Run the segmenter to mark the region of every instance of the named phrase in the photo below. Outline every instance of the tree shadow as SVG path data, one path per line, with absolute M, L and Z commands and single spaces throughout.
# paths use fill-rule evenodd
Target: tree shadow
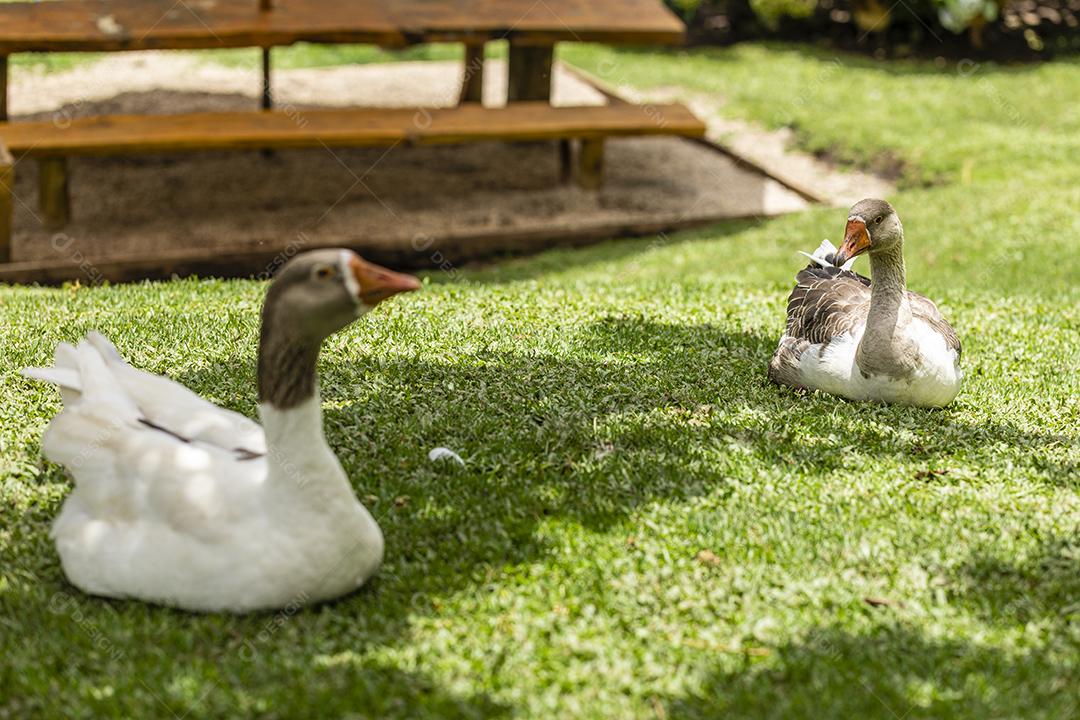
M 488 587 L 509 568 L 533 563 L 552 554 L 546 523 L 573 523 L 601 532 L 624 520 L 643 504 L 709 494 L 723 498 L 734 477 L 780 468 L 805 475 L 824 475 L 847 468 L 849 462 L 888 455 L 939 466 L 953 457 L 957 442 L 977 443 L 988 433 L 997 441 L 1037 451 L 1048 439 L 1001 422 L 988 429 L 970 425 L 949 412 L 848 403 L 824 396 L 804 396 L 770 385 L 763 371 L 776 339 L 758 328 L 662 323 L 640 316 L 612 315 L 582 328 L 570 337 L 573 358 L 541 353 L 476 350 L 465 363 L 439 362 L 428 355 L 328 353 L 320 369 L 327 435 L 363 502 L 373 511 L 387 539 L 387 559 L 374 582 L 348 597 L 286 616 L 273 612 L 243 617 L 196 616 L 121 602 L 107 605 L 137 620 L 124 647 L 131 657 L 150 663 L 145 638 L 153 637 L 160 615 L 192 635 L 175 662 L 199 662 L 209 647 L 225 672 L 239 676 L 251 671 L 245 654 L 268 626 L 281 627 L 256 649 L 264 661 L 256 674 L 265 683 L 269 666 L 341 661 L 343 678 L 373 662 L 363 648 L 401 645 L 418 618 L 437 618 L 448 598 L 465 589 Z M 213 365 L 181 374 L 174 379 L 213 400 L 254 417 L 254 352 L 221 347 Z M 466 467 L 428 462 L 427 451 L 440 444 L 463 454 Z M 401 686 L 384 686 L 385 697 L 410 709 L 419 691 L 403 680 Z M 448 714 L 464 701 L 462 713 L 500 712 L 482 699 L 447 698 Z M 877 693 L 894 702 L 904 694 L 900 678 L 919 675 L 911 668 L 887 680 Z M 791 648 L 800 674 L 819 650 L 813 645 Z M 757 682 L 783 687 L 783 676 L 749 674 Z M 861 639 L 831 639 L 846 652 L 855 652 Z M 736 676 L 719 676 L 717 684 L 738 691 Z M 707 714 L 711 704 L 686 705 L 687 714 Z M 843 677 L 831 671 L 821 682 L 838 687 Z M 916 649 L 937 658 L 949 652 L 932 646 Z M 93 608 L 98 601 L 80 597 L 78 608 Z M 304 639 L 321 637 L 316 647 Z
M 385 637 L 373 641 L 368 637 L 370 589 L 333 603 L 243 615 L 195 614 L 140 602 L 93 597 L 65 584 L 58 566 L 32 581 L 5 586 L 0 605 L 24 627 L 34 628 L 35 640 L 5 648 L 6 662 L 0 664 L 0 678 L 6 691 L 0 697 L 0 715 L 16 717 L 67 717 L 73 707 L 96 717 L 307 717 L 317 707 L 320 716 L 375 718 L 497 718 L 511 715 L 511 707 L 482 692 L 464 692 L 443 687 L 421 668 L 402 669 L 365 653 L 373 642 L 384 643 Z M 51 687 L 55 691 L 42 694 L 41 687 Z
M 755 227 L 776 220 L 781 217 L 762 217 L 724 220 L 711 223 L 705 228 L 693 228 L 641 237 L 639 233 L 632 233 L 620 238 L 617 232 L 608 234 L 614 239 L 582 245 L 550 249 L 540 254 L 522 257 L 520 252 L 514 252 L 472 264 L 471 271 L 465 281 L 455 272 L 430 274 L 431 281 L 437 284 L 459 284 L 463 282 L 485 285 L 499 285 L 531 280 L 572 269 L 578 271 L 607 264 L 616 265 L 630 257 L 642 255 L 657 249 L 677 246 L 706 239 L 719 242 Z M 622 263 L 618 273 L 622 275 L 632 274 L 640 268 L 637 262 Z M 448 257 L 449 262 L 454 264 L 454 257 Z
M 763 467 L 773 466 L 817 476 L 840 470 L 861 459 L 900 458 L 941 471 L 958 455 L 965 464 L 984 447 L 990 459 L 994 443 L 1022 449 L 1036 474 L 1052 485 L 1071 486 L 1074 467 L 1046 452 L 1047 447 L 1073 438 L 1024 430 L 1009 422 L 970 423 L 956 409 L 935 410 L 848 402 L 827 395 L 800 393 L 771 385 L 763 372 L 776 340 L 759 329 L 660 323 L 638 316 L 609 316 L 582 329 L 575 337 L 576 359 L 538 353 L 477 351 L 467 364 L 450 364 L 412 357 L 366 356 L 325 365 L 321 372 L 327 434 L 348 468 L 351 458 L 375 482 L 362 489 L 391 514 L 388 505 L 403 497 L 432 497 L 432 484 L 447 473 L 480 481 L 433 489 L 442 509 L 432 515 L 424 534 L 454 533 L 463 521 L 497 530 L 506 522 L 525 522 L 515 547 L 530 556 L 532 526 L 539 517 L 558 516 L 601 530 L 624 518 L 643 502 L 689 497 L 723 488 L 730 480 L 723 456 L 734 451 Z M 254 387 L 252 362 L 232 358 L 212 368 L 181 377 L 179 382 L 199 390 L 220 384 L 222 374 L 234 378 L 236 387 Z M 468 470 L 433 469 L 425 454 L 435 445 L 451 446 L 467 458 Z M 526 475 L 535 481 L 527 487 L 500 482 L 505 474 Z M 927 472 L 926 482 L 949 483 L 948 476 Z M 233 408 L 252 416 L 254 405 Z
M 1071 535 L 1054 536 L 1042 539 L 1035 547 L 1019 554 L 1011 547 L 1008 556 L 995 546 L 989 546 L 971 556 L 954 574 L 951 599 L 970 609 L 989 623 L 1013 626 L 1048 621 L 1056 625 L 1080 622 L 1080 528 Z
M 664 701 L 669 718 L 879 718 L 883 720 L 961 718 L 1019 717 L 1061 718 L 1076 717 L 1078 667 L 1044 653 L 1017 651 L 1013 654 L 959 638 L 930 638 L 905 625 L 897 623 L 878 627 L 864 634 L 831 627 L 813 631 L 807 638 L 778 647 L 764 661 L 736 663 L 712 673 L 695 693 Z
M 842 466 L 833 460 L 860 455 L 904 457 L 916 460 L 946 460 L 960 452 L 969 452 L 971 448 L 989 448 L 998 443 L 1024 450 L 1033 469 L 1054 486 L 1076 487 L 1076 463 L 1054 459 L 1046 450 L 1057 445 L 1073 446 L 1077 436 L 1025 430 L 1010 421 L 967 421 L 962 404 L 936 409 L 854 402 L 821 393 L 797 391 L 772 385 L 764 374 L 777 339 L 762 329 L 729 330 L 713 325 L 680 325 L 655 322 L 643 317 L 613 316 L 591 326 L 586 344 L 596 351 L 640 357 L 651 367 L 663 367 L 675 387 L 681 386 L 691 394 L 683 399 L 687 402 L 720 402 L 729 407 L 751 407 L 771 414 L 771 433 L 747 433 L 743 420 L 723 430 L 751 440 L 763 454 L 760 459 L 799 465 L 802 471 L 830 470 Z M 817 428 L 812 436 L 795 439 L 785 436 L 785 426 L 806 426 L 810 421 Z
M 189 713 L 199 717 L 235 717 L 236 696 L 240 690 L 248 704 L 266 714 L 278 717 L 306 717 L 316 708 L 320 717 L 395 718 L 443 718 L 468 719 L 509 717 L 512 709 L 482 694 L 472 695 L 455 693 L 444 688 L 422 673 L 408 672 L 367 661 L 358 655 L 344 652 L 317 658 L 319 683 L 311 684 L 310 677 L 301 675 L 289 668 L 287 658 L 281 657 L 260 667 L 260 671 L 235 684 L 206 681 L 200 686 L 212 688 L 200 698 L 168 691 L 176 683 L 166 682 L 158 690 L 158 707 L 169 707 L 177 717 Z M 136 717 L 149 705 L 139 703 L 130 708 Z
M 769 384 L 763 371 L 775 340 L 758 329 L 659 323 L 642 317 L 611 316 L 586 327 L 573 339 L 576 359 L 539 354 L 478 350 L 467 364 L 442 363 L 417 357 L 373 355 L 324 363 L 321 373 L 327 437 L 387 536 L 387 562 L 375 583 L 354 600 L 379 619 L 372 635 L 389 641 L 401 636 L 408 612 L 429 612 L 446 596 L 471 585 L 486 585 L 501 568 L 532 562 L 550 552 L 540 526 L 552 519 L 602 531 L 626 519 L 642 504 L 725 492 L 736 475 L 759 471 L 777 467 L 804 475 L 825 475 L 864 461 L 893 456 L 937 469 L 948 465 L 956 453 L 968 453 L 956 462 L 971 463 L 971 448 L 989 438 L 1037 452 L 1049 438 L 1002 422 L 989 427 L 967 424 L 956 413 L 843 402 L 827 396 L 804 396 Z M 237 378 L 236 386 L 254 387 L 252 362 L 232 357 L 211 369 L 182 376 L 179 381 L 201 391 L 219 384 L 223 375 Z M 427 451 L 441 444 L 465 456 L 466 467 L 428 462 Z M 1047 477 L 1056 482 L 1054 459 L 1046 455 Z M 926 482 L 950 483 L 949 476 L 929 475 Z

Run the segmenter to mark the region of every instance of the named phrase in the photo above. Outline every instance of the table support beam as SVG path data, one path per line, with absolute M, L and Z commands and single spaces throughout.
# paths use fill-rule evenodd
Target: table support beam
M 507 102 L 526 101 L 542 101 L 549 102 L 551 97 L 553 52 L 553 46 L 518 46 L 511 43 L 509 51 L 509 58 Z
M 0 122 L 4 122 L 8 121 L 8 99 L 9 55 L 0 55 Z
M 11 241 L 14 205 L 15 171 L 14 160 L 4 145 L 0 141 L 0 263 L 11 262 Z
M 603 174 L 604 144 L 604 138 L 582 139 L 578 161 L 579 171 L 578 182 L 584 190 L 598 190 L 602 183 Z
M 573 152 L 574 148 L 572 140 L 563 139 L 558 142 L 559 152 L 559 180 L 560 184 L 567 184 L 573 178 Z
M 552 91 L 553 46 L 521 46 L 511 43 L 509 48 L 507 102 L 530 101 L 550 102 Z M 572 149 L 569 140 L 559 140 L 559 176 L 561 181 L 568 179 Z
M 271 82 L 271 48 L 262 48 L 262 84 L 261 107 L 264 110 L 269 110 L 273 108 L 273 98 Z
M 58 230 L 62 228 L 68 223 L 70 215 L 70 203 L 68 173 L 66 158 L 60 157 L 44 157 L 39 160 L 39 202 L 44 224 L 47 230 Z
M 483 86 L 485 47 L 484 44 L 465 44 L 464 72 L 459 103 L 471 102 L 481 103 Z

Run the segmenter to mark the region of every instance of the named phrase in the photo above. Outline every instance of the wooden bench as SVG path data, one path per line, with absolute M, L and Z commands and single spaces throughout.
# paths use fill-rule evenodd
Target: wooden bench
M 702 137 L 706 127 L 685 107 L 677 104 L 642 107 L 629 104 L 576 107 L 554 107 L 542 102 L 522 102 L 497 109 L 472 104 L 436 109 L 328 109 L 282 112 L 239 112 L 144 116 L 121 115 L 77 119 L 60 132 L 52 122 L 0 123 L 0 258 L 9 259 L 14 158 L 32 157 L 39 161 L 39 200 L 43 221 L 49 229 L 58 229 L 68 222 L 70 204 L 66 157 L 73 156 L 218 150 L 385 146 L 424 144 L 450 144 L 483 141 L 516 141 L 579 140 L 576 179 L 588 190 L 600 186 L 604 139 L 610 137 L 656 135 Z M 569 162 L 561 170 L 564 181 L 573 173 Z

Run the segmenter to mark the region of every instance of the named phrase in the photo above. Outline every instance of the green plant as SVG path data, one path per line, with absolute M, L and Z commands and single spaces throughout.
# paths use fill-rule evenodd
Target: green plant
M 817 0 L 749 0 L 750 6 L 759 19 L 768 27 L 774 29 L 778 27 L 781 20 L 786 17 L 798 19 L 811 17 L 817 4 Z
M 998 17 L 998 3 L 994 0 L 935 0 L 938 7 L 938 17 L 943 27 L 955 33 L 961 33 L 965 31 L 975 23 L 993 21 Z

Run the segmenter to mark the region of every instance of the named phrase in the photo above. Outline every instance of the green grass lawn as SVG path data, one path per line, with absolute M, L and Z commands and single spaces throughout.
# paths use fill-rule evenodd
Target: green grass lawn
M 432 273 L 424 292 L 396 299 L 328 343 L 321 365 L 328 437 L 387 535 L 387 562 L 374 585 L 336 603 L 277 615 L 203 616 L 82 596 L 65 582 L 47 531 L 70 484 L 62 469 L 40 461 L 39 436 L 60 405 L 56 391 L 19 378 L 19 367 L 47 362 L 55 344 L 100 328 L 136 365 L 177 379 L 218 402 L 253 416 L 257 314 L 265 286 L 253 281 L 192 280 L 96 288 L 2 288 L 0 575 L 0 717 L 263 717 L 950 718 L 1074 718 L 1080 715 L 1080 286 L 1080 64 L 1071 61 L 1016 69 L 873 63 L 782 46 L 745 45 L 733 49 L 659 55 L 576 47 L 563 55 L 613 81 L 721 93 L 731 114 L 768 124 L 791 123 L 805 147 L 869 167 L 884 156 L 900 163 L 903 190 L 891 199 L 906 224 L 910 285 L 937 300 L 963 339 L 967 384 L 952 407 L 936 411 L 848 403 L 771 387 L 764 376 L 801 250 L 842 233 L 845 212 L 828 208 L 768 221 L 727 223 L 696 232 L 554 252 L 484 268 Z M 439 444 L 461 452 L 467 467 L 431 464 L 425 454 Z

